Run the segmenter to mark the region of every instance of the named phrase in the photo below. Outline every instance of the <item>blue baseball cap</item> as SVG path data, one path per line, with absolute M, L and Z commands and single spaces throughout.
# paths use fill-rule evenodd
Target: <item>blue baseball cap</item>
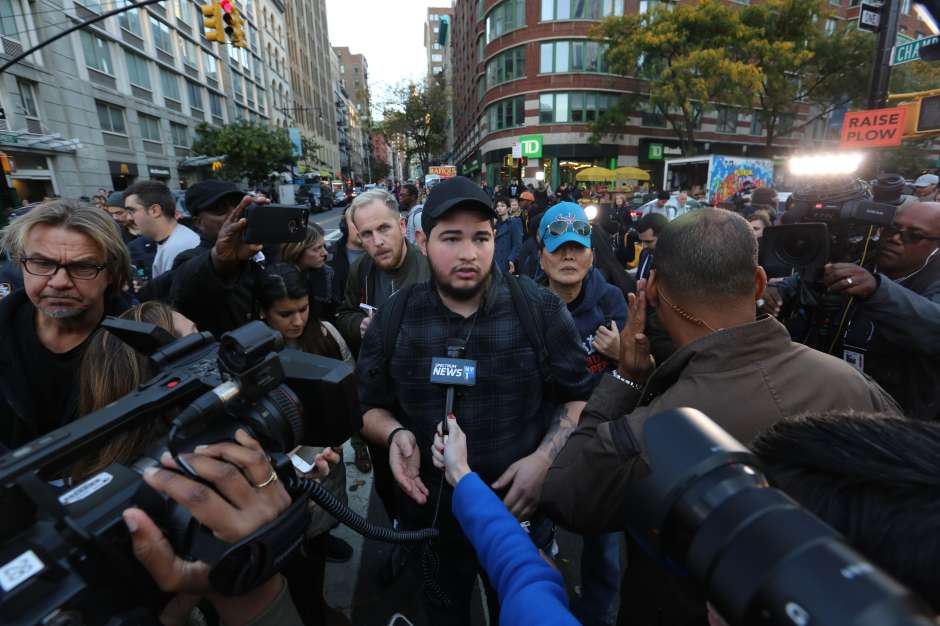
M 539 226 L 538 234 L 548 252 L 553 253 L 566 242 L 575 242 L 586 248 L 591 248 L 590 223 L 583 208 L 579 204 L 572 202 L 561 202 L 548 209 L 542 217 Z M 566 223 L 567 227 L 563 233 L 556 235 L 548 230 L 549 226 L 556 222 Z M 580 234 L 574 230 L 574 225 L 577 221 L 587 225 L 587 234 Z

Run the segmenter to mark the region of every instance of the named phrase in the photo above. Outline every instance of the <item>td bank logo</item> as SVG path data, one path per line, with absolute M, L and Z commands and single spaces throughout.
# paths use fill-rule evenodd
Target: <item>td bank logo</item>
M 519 141 L 521 148 L 521 156 L 531 158 L 542 158 L 543 135 L 531 135 L 529 136 L 522 136 Z

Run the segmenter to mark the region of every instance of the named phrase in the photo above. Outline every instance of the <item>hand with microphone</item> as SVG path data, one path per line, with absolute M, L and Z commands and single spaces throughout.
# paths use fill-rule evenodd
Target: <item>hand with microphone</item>
M 447 434 L 444 434 L 443 423 L 439 424 L 432 448 L 432 460 L 435 467 L 444 470 L 446 481 L 455 488 L 462 478 L 471 471 L 467 462 L 467 439 L 465 434 L 459 426 L 454 415 L 450 414 L 446 419 L 447 427 Z

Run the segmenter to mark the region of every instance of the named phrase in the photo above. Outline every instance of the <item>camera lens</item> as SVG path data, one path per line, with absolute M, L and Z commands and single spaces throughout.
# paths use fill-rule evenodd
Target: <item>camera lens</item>
M 793 236 L 783 238 L 778 249 L 782 261 L 789 264 L 797 266 L 803 266 L 808 264 L 816 257 L 819 252 L 819 243 L 817 239 L 807 237 L 800 233 Z
M 283 452 L 291 449 L 300 443 L 303 438 L 304 430 L 303 407 L 297 395 L 286 385 L 280 385 L 258 400 L 242 418 L 251 425 L 252 430 L 261 438 L 263 447 Z

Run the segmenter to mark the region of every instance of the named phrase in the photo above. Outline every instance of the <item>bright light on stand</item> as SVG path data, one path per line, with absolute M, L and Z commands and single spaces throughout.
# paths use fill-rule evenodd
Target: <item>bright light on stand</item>
M 585 207 L 585 214 L 589 221 L 593 221 L 597 217 L 598 213 L 598 207 L 594 205 L 589 205 Z
M 789 158 L 789 170 L 793 175 L 798 176 L 816 177 L 846 175 L 855 173 L 859 168 L 864 158 L 862 153 L 834 153 L 832 154 L 823 154 L 796 156 Z

